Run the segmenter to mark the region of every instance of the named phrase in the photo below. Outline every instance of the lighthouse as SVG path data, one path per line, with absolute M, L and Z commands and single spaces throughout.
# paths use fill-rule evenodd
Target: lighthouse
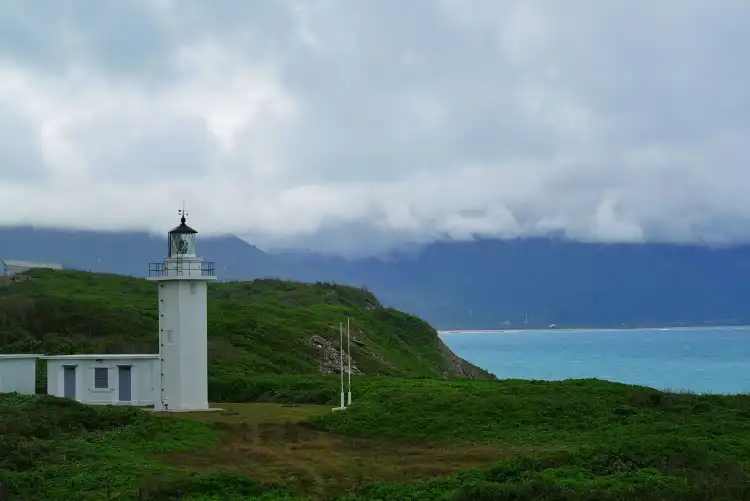
M 164 411 L 195 411 L 208 410 L 207 332 L 207 282 L 215 280 L 214 263 L 205 261 L 196 254 L 196 231 L 186 224 L 187 214 L 184 209 L 179 211 L 180 224 L 169 231 L 167 255 L 163 262 L 150 263 L 148 280 L 156 282 L 158 286 L 158 298 L 159 360 L 156 366 L 155 383 L 156 394 L 154 409 Z

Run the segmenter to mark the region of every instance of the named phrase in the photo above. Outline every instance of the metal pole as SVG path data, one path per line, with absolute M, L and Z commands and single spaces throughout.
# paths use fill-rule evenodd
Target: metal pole
M 348 363 L 348 405 L 351 405 L 352 401 L 351 384 L 351 370 L 352 366 L 351 349 L 350 323 L 350 319 L 347 318 L 347 334 L 348 354 L 349 358 Z
M 343 349 L 343 323 L 340 323 L 340 380 L 341 384 L 340 401 L 340 407 L 343 408 L 345 407 L 344 384 L 344 372 Z

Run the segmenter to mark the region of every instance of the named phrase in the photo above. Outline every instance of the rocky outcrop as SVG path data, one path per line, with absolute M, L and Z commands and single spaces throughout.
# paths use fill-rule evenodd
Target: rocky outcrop
M 442 340 L 438 339 L 439 348 L 446 361 L 447 371 L 443 366 L 438 370 L 442 370 L 444 379 L 458 378 L 477 379 L 495 378 L 493 375 L 457 356 Z M 319 335 L 313 335 L 308 341 L 318 353 L 317 359 L 319 371 L 325 374 L 339 374 L 341 365 L 341 355 L 337 344 Z M 367 355 L 386 364 L 386 359 L 380 354 L 370 350 Z M 352 357 L 352 374 L 363 376 L 364 372 L 357 367 L 356 362 Z M 354 332 L 351 341 L 353 345 L 365 346 Z M 349 354 L 343 353 L 345 371 L 349 366 Z
M 319 354 L 317 359 L 319 364 L 319 369 L 321 373 L 330 374 L 339 373 L 341 366 L 341 354 L 339 348 L 332 342 L 318 335 L 313 335 L 308 342 L 317 350 Z M 361 370 L 356 366 L 356 363 L 352 357 L 351 373 L 357 375 L 363 374 Z M 348 371 L 349 363 L 349 357 L 347 353 L 343 353 L 345 371 Z
M 487 379 L 489 378 L 496 379 L 495 376 L 457 356 L 442 340 L 439 340 L 441 350 L 448 363 L 448 370 L 444 373 L 443 378 L 448 379 L 452 377 L 458 377 L 472 379 Z

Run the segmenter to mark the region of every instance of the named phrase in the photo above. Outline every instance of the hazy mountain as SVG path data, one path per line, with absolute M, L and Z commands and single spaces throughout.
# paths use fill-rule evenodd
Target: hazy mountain
M 477 241 L 469 243 L 443 243 L 430 246 L 418 258 L 406 258 L 390 263 L 359 263 L 351 274 L 361 282 L 366 283 L 386 301 L 393 301 L 445 328 L 460 327 L 494 328 L 509 325 L 516 327 L 523 326 L 527 313 L 530 326 L 632 326 L 750 322 L 750 308 L 746 305 L 750 292 L 750 246 L 721 249 L 693 246 L 617 244 L 613 245 L 578 243 L 547 239 L 523 239 L 508 241 Z
M 147 276 L 150 263 L 163 260 L 167 250 L 166 235 L 157 236 L 139 232 L 106 232 L 75 230 L 45 229 L 26 227 L 0 228 L 0 255 L 2 259 L 17 259 L 60 263 L 66 268 L 100 272 L 108 272 L 136 276 Z M 215 261 L 219 272 L 223 278 L 234 279 L 250 276 L 275 275 L 274 260 L 260 250 L 233 236 L 201 239 L 200 251 L 208 260 Z
M 268 254 L 233 236 L 200 239 L 199 253 L 215 263 L 221 280 L 278 277 L 310 281 L 323 280 L 370 288 L 383 302 L 423 317 L 440 328 L 474 328 L 570 326 L 634 326 L 718 323 L 750 323 L 750 308 L 745 306 L 750 296 L 750 247 L 718 248 L 648 244 L 587 244 L 554 239 L 487 240 L 432 244 L 418 254 L 392 255 L 388 260 L 370 259 L 352 261 L 334 257 L 296 252 Z M 52 230 L 23 227 L 0 229 L 0 258 L 59 262 L 69 268 L 146 276 L 149 262 L 162 260 L 166 250 L 166 238 L 140 233 Z

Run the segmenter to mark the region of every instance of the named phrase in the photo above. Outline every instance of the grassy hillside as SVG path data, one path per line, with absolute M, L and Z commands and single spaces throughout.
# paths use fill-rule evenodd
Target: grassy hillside
M 746 501 L 750 496 L 750 397 L 671 394 L 644 388 L 592 380 L 557 382 L 491 381 L 440 381 L 424 379 L 374 378 L 359 385 L 354 405 L 344 412 L 331 413 L 329 406 L 254 404 L 226 405 L 226 412 L 163 415 L 122 408 L 90 407 L 46 396 L 26 397 L 0 394 L 0 499 L 141 499 L 310 501 L 504 501 Z M 278 376 L 281 387 L 306 387 L 322 376 Z
M 416 317 L 382 306 L 372 294 L 360 289 L 324 283 L 310 285 L 276 280 L 257 280 L 249 282 L 209 283 L 209 372 L 213 383 L 227 385 L 233 380 L 245 380 L 247 375 L 288 373 L 292 374 L 338 371 L 339 323 L 350 316 L 352 328 L 352 355 L 354 372 L 370 375 L 441 377 L 461 376 L 488 377 L 486 373 L 455 357 L 442 342 L 433 328 Z M 146 280 L 123 276 L 70 271 L 33 270 L 26 275 L 29 279 L 0 286 L 0 352 L 11 353 L 27 352 L 51 354 L 84 353 L 154 353 L 158 351 L 156 285 Z

